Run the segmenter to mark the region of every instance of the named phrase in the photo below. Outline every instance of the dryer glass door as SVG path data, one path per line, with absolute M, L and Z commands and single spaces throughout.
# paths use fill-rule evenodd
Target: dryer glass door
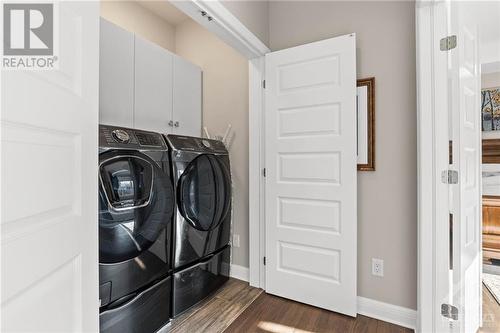
M 197 157 L 189 164 L 180 178 L 179 183 L 179 205 L 180 211 L 184 218 L 195 228 L 199 230 L 206 231 L 210 230 L 218 226 L 221 221 L 226 217 L 230 210 L 231 205 L 231 191 L 230 172 L 225 164 L 221 162 L 217 156 L 208 154 L 204 154 Z

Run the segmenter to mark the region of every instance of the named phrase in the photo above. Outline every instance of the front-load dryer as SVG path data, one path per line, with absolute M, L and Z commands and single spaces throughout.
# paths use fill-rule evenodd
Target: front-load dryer
M 161 134 L 146 131 L 103 125 L 99 126 L 99 258 L 100 328 L 101 332 L 155 332 L 168 323 L 171 313 L 171 274 L 172 220 L 175 202 L 171 177 L 168 147 Z
M 228 152 L 221 141 L 192 137 L 173 135 L 167 135 L 166 138 L 171 150 L 173 181 L 176 198 L 176 211 L 174 215 L 173 232 L 174 236 L 173 247 L 173 295 L 172 310 L 175 317 L 201 300 L 220 287 L 228 279 L 230 259 L 230 241 L 232 206 L 232 190 L 230 166 Z

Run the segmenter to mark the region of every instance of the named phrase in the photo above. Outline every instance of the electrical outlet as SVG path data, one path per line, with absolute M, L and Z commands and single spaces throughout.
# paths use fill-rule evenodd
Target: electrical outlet
M 239 234 L 234 234 L 233 237 L 233 241 L 232 243 L 233 247 L 237 247 L 236 248 L 240 247 L 240 238 Z
M 372 275 L 382 277 L 384 276 L 384 262 L 382 259 L 372 258 Z

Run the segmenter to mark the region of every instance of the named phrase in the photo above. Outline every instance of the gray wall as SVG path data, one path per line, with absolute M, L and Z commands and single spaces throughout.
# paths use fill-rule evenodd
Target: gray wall
M 417 273 L 417 189 L 416 110 L 415 19 L 414 3 L 405 1 L 389 2 L 325 1 L 321 2 L 309 1 L 272 1 L 269 5 L 269 46 L 273 51 L 323 39 L 355 32 L 357 45 L 357 78 L 375 76 L 376 83 L 376 172 L 358 172 L 358 295 L 393 304 L 416 309 Z M 385 275 L 382 279 L 371 275 L 371 261 L 372 257 L 385 259 Z
M 222 4 L 242 23 L 256 36 L 265 44 L 269 47 L 269 28 L 268 5 L 268 1 L 256 0 L 238 1 L 233 0 L 229 1 L 222 1 Z

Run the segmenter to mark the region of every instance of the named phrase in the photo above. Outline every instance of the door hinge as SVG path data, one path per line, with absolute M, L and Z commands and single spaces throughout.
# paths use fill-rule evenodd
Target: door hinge
M 451 140 L 449 140 L 449 163 L 450 165 L 453 164 L 453 141 Z
M 452 49 L 456 48 L 457 44 L 457 37 L 456 35 L 452 35 L 441 39 L 440 42 L 440 50 L 443 51 L 448 51 Z
M 442 304 L 441 307 L 441 315 L 446 318 L 454 320 L 458 320 L 458 308 L 450 304 Z
M 262 83 L 263 90 L 264 89 L 266 88 L 266 80 L 263 80 Z
M 263 257 L 263 265 L 266 265 L 266 257 Z
M 442 183 L 447 184 L 458 184 L 459 177 L 458 172 L 459 171 L 451 170 L 444 170 L 443 172 L 442 170 L 441 179 Z
M 263 173 L 263 177 L 266 177 L 266 168 L 263 168 L 262 175 Z

